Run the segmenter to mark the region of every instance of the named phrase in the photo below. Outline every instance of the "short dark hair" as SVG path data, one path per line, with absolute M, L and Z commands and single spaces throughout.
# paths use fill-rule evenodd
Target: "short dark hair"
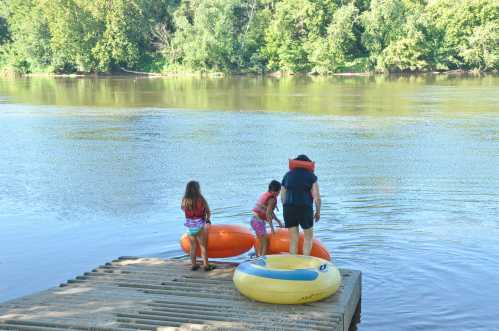
M 295 159 L 295 160 L 302 161 L 312 162 L 312 160 L 308 158 L 309 157 L 304 154 L 300 154 L 302 155 L 298 155 Z
M 276 180 L 272 180 L 269 185 L 268 187 L 268 191 L 271 192 L 276 192 L 280 191 L 281 187 L 281 183 L 280 182 Z

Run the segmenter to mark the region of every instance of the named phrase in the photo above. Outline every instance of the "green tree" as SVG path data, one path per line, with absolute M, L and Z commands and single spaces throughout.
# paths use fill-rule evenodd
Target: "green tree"
M 97 63 L 91 51 L 96 45 L 102 29 L 102 26 L 88 10 L 74 0 L 53 0 L 43 3 L 43 11 L 47 20 L 48 28 L 50 32 L 50 46 L 52 53 L 51 63 L 54 71 L 65 72 L 77 70 L 82 71 L 93 71 L 96 67 Z
M 494 70 L 498 68 L 499 1 L 494 0 L 95 0 L 0 0 L 0 67 L 25 73 L 35 71 L 62 72 L 107 72 L 123 68 L 144 71 L 222 71 L 230 73 L 263 72 L 267 70 L 293 73 L 312 72 L 323 74 L 340 71 L 362 71 L 366 70 L 406 72 L 431 70 L 466 69 Z
M 337 6 L 335 1 L 321 0 L 316 1 L 308 0 L 283 0 L 276 3 L 275 12 L 272 21 L 266 32 L 265 43 L 266 41 L 265 52 L 269 62 L 268 66 L 270 70 L 280 70 L 288 72 L 306 72 L 312 69 L 311 56 L 318 62 L 324 62 L 323 57 L 323 50 L 317 49 L 323 47 L 324 39 L 327 33 L 327 29 L 330 23 Z
M 386 48 L 378 55 L 376 68 L 381 71 L 398 72 L 406 72 L 423 71 L 427 69 L 429 65 L 427 60 L 429 51 L 428 37 L 425 33 L 426 18 L 424 16 L 423 7 L 417 6 L 410 10 L 411 14 L 407 16 L 407 19 L 402 28 L 401 35 L 392 40 Z
M 407 8 L 405 4 L 402 0 L 371 0 L 370 9 L 362 14 L 361 19 L 364 30 L 362 37 L 363 44 L 369 53 L 369 59 L 371 67 L 375 68 L 379 61 L 380 62 L 383 51 L 394 41 L 404 35 L 404 27 L 406 20 L 407 12 Z
M 260 1 L 229 0 L 198 0 L 184 3 L 176 10 L 174 19 L 175 25 L 175 32 L 168 55 L 173 62 L 172 68 L 177 67 L 205 71 L 222 71 L 227 72 L 240 71 L 244 68 L 261 67 L 259 53 L 263 40 L 263 30 L 269 17 L 268 12 Z
M 499 25 L 492 22 L 488 22 L 483 26 L 474 27 L 473 32 L 466 40 L 466 44 L 460 49 L 460 54 L 468 67 L 474 67 L 482 70 L 495 69 L 499 68 Z
M 323 38 L 318 38 L 309 56 L 311 62 L 314 66 L 313 71 L 320 73 L 327 73 L 339 71 L 346 66 L 348 62 L 354 60 L 353 56 L 357 53 L 358 43 L 357 37 L 355 33 L 355 27 L 359 17 L 359 12 L 352 2 L 350 4 L 340 7 L 333 15 L 332 21 L 327 30 L 327 35 Z
M 92 50 L 92 55 L 97 59 L 97 68 L 101 71 L 109 71 L 114 65 L 118 66 L 133 67 L 140 57 L 140 45 L 145 32 L 149 27 L 143 24 L 145 19 L 143 11 L 138 0 L 96 0 L 93 6 L 94 14 L 98 20 L 103 22 L 104 27 L 101 35 L 95 46 Z
M 426 8 L 428 19 L 428 28 L 432 36 L 434 50 L 431 62 L 435 64 L 438 69 L 449 69 L 470 68 L 470 65 L 478 63 L 474 60 L 470 62 L 471 57 L 474 52 L 476 55 L 476 46 L 480 44 L 479 39 L 484 39 L 483 32 L 488 31 L 493 32 L 494 28 L 499 25 L 499 2 L 496 0 L 438 0 L 430 3 Z M 484 30 L 485 25 L 489 27 Z M 463 57 L 467 56 L 468 60 Z
M 52 54 L 50 47 L 50 33 L 45 15 L 37 1 L 31 0 L 11 0 L 3 4 L 6 7 L 3 9 L 9 29 L 11 38 L 11 42 L 3 47 L 4 62 L 6 66 L 10 66 L 21 72 L 28 72 L 49 66 L 51 62 Z

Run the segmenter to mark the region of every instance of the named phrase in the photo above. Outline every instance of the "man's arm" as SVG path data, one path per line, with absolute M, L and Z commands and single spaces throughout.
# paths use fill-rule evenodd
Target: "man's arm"
M 321 200 L 319 188 L 317 181 L 313 184 L 311 191 L 312 196 L 314 201 L 315 207 L 315 213 L 314 218 L 316 222 L 318 222 L 320 218 Z
M 281 188 L 281 201 L 283 206 L 284 206 L 286 199 L 286 189 L 283 185 Z

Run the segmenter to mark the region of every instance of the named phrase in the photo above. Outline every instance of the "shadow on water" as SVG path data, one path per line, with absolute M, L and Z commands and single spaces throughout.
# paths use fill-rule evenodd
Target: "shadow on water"
M 360 322 L 361 324 L 362 305 L 362 299 L 360 300 L 355 312 L 350 325 L 349 331 L 355 331 L 359 330 Z

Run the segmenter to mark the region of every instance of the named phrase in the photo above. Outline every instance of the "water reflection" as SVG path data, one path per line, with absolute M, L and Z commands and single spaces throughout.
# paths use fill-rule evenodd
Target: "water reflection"
M 202 109 L 235 110 L 289 111 L 311 113 L 387 115 L 399 115 L 429 110 L 435 106 L 446 111 L 495 111 L 493 102 L 497 100 L 497 76 L 473 77 L 460 77 L 445 75 L 422 75 L 420 76 L 328 77 L 248 78 L 212 79 L 182 78 L 103 78 L 99 79 L 87 78 L 45 78 L 41 77 L 9 80 L 0 80 L 0 91 L 11 98 L 11 102 L 63 106 L 133 107 L 156 107 Z

